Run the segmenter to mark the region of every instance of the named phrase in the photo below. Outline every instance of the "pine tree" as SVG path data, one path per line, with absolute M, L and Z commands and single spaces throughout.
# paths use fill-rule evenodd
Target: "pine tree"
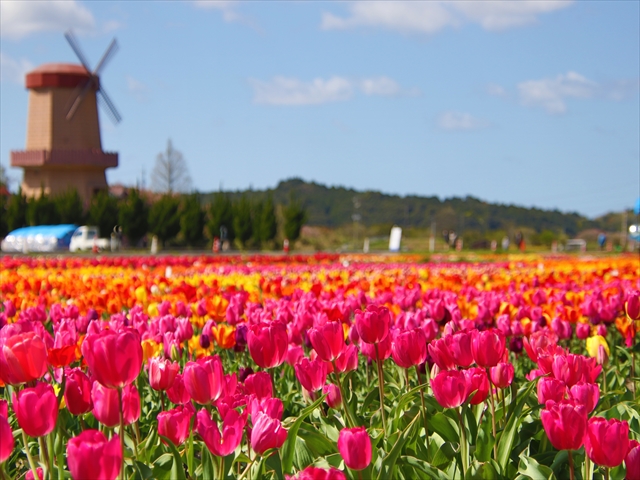
M 146 234 L 148 230 L 148 226 L 149 208 L 137 189 L 129 190 L 127 198 L 121 203 L 119 211 L 119 225 L 122 227 L 124 236 L 126 236 L 131 245 L 136 245 Z
M 275 208 L 271 194 L 269 194 L 264 204 L 261 218 L 261 240 L 263 244 L 271 244 L 272 245 L 277 233 L 277 220 L 275 210 Z
M 184 196 L 180 210 L 180 231 L 187 245 L 194 246 L 202 244 L 203 238 L 203 231 L 205 224 L 205 217 L 200 202 L 198 193 Z
M 7 219 L 6 217 L 7 228 L 9 232 L 27 225 L 26 216 L 28 202 L 26 198 L 23 194 L 21 189 L 21 187 L 17 193 L 10 196 L 7 206 Z
M 180 204 L 179 200 L 167 194 L 152 205 L 149 214 L 149 230 L 159 238 L 164 246 L 167 241 L 172 239 L 180 232 L 180 219 L 179 210 Z
M 232 202 L 227 195 L 221 192 L 217 192 L 214 196 L 213 200 L 209 207 L 209 219 L 207 225 L 207 230 L 211 238 L 221 237 L 221 229 L 222 227 L 226 228 L 227 234 L 226 240 L 232 243 L 235 237 L 233 226 L 233 221 L 234 211 Z
M 72 224 L 83 225 L 85 217 L 83 202 L 78 192 L 75 188 L 72 188 L 63 193 L 56 196 L 53 200 L 59 215 L 59 221 L 64 224 Z
M 99 227 L 99 233 L 101 237 L 108 237 L 117 225 L 119 220 L 118 203 L 117 199 L 109 195 L 107 191 L 101 190 L 92 197 L 89 209 L 88 222 L 92 225 Z
M 54 225 L 60 223 L 60 218 L 54 201 L 42 190 L 40 196 L 36 198 L 32 198 L 28 201 L 26 215 L 27 224 L 32 226 L 43 225 Z
M 307 217 L 306 211 L 300 202 L 297 200 L 292 191 L 289 203 L 283 210 L 284 222 L 284 232 L 285 236 L 289 241 L 291 245 L 299 238 L 301 229 L 305 222 Z
M 234 230 L 235 236 L 239 243 L 241 248 L 246 248 L 248 242 L 252 237 L 252 214 L 251 203 L 244 194 L 239 201 L 234 206 L 233 228 Z

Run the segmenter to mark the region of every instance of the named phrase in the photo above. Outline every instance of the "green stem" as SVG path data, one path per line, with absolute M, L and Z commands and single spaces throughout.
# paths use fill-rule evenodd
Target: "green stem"
M 491 380 L 489 368 L 487 367 L 486 369 L 488 380 L 489 385 L 490 403 L 492 415 L 492 428 L 493 438 L 497 439 L 496 432 L 495 409 L 493 391 L 493 384 Z M 493 448 L 494 458 L 497 461 L 497 442 L 494 442 Z
M 64 480 L 64 474 L 65 468 L 64 463 L 65 459 L 64 450 L 64 440 L 62 436 L 62 430 L 60 426 L 58 426 L 57 429 L 58 440 L 57 444 L 56 453 L 58 473 L 58 480 Z
M 45 478 L 47 477 L 52 478 L 52 465 L 51 458 L 49 454 L 47 446 L 45 437 L 41 436 L 42 437 L 38 437 L 38 442 L 40 449 L 41 454 L 44 460 L 46 471 L 42 473 Z M 34 477 L 37 478 L 39 477 Z
M 39 478 L 34 460 L 30 452 L 28 444 L 28 439 L 23 429 L 22 433 L 23 441 L 24 445 L 31 471 L 34 476 L 34 480 Z
M 460 449 L 462 461 L 462 468 L 463 478 L 465 477 L 468 466 L 467 449 L 468 447 L 466 439 L 466 431 L 461 413 L 462 409 L 462 405 L 459 409 L 455 409 L 458 415 L 460 426 L 461 439 L 460 442 Z
M 570 470 L 570 480 L 575 480 L 574 468 L 574 464 L 573 460 L 572 451 L 570 450 L 568 450 L 568 454 Z
M 425 432 L 425 443 L 428 451 L 428 442 L 429 438 L 428 427 L 427 414 L 427 410 L 424 397 L 424 393 L 422 388 L 420 388 L 420 392 L 422 408 L 422 412 L 423 416 Z M 416 364 L 415 369 L 417 374 L 418 380 L 419 385 L 422 385 L 421 375 L 419 370 L 419 366 Z
M 386 424 L 385 420 L 384 399 L 384 381 L 383 376 L 382 361 L 380 358 L 378 344 L 374 343 L 377 362 L 376 360 L 379 381 L 378 383 L 379 387 L 380 401 L 380 406 L 382 422 L 383 430 L 384 437 L 386 437 Z
M 333 363 L 333 371 L 340 393 L 344 411 L 345 413 L 345 418 L 347 423 L 349 427 L 355 427 L 356 425 L 351 415 L 350 408 L 348 404 L 345 396 L 343 387 L 340 375 L 337 369 L 334 360 Z
M 123 397 L 123 392 L 121 386 L 118 390 L 120 403 L 119 401 L 119 425 L 120 443 L 122 455 L 122 459 L 120 471 L 121 471 L 120 478 L 121 480 L 125 480 L 125 461 L 124 436 L 124 432 Z

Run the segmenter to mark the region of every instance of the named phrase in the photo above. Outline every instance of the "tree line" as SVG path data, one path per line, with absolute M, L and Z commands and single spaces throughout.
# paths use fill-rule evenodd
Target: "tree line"
M 53 197 L 43 194 L 36 198 L 28 198 L 20 191 L 14 194 L 0 196 L 0 239 L 19 227 L 38 225 L 73 224 L 81 225 L 86 224 L 98 226 L 102 237 L 108 237 L 115 227 L 121 227 L 126 244 L 133 246 L 141 245 L 149 235 L 155 235 L 163 245 L 197 247 L 204 247 L 217 237 L 240 249 L 276 249 L 285 237 L 292 243 L 299 238 L 301 229 L 307 218 L 306 210 L 292 194 L 287 204 L 275 204 L 271 195 L 261 199 L 251 199 L 245 196 L 234 198 L 223 192 L 216 192 L 207 203 L 199 193 L 183 194 L 146 195 L 133 188 L 121 197 L 114 196 L 105 191 L 101 191 L 94 195 L 88 205 L 84 205 L 79 193 L 74 189 Z

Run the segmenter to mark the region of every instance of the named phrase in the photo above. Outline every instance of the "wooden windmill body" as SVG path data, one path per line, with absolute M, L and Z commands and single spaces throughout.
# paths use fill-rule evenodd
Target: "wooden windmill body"
M 11 166 L 24 168 L 22 191 L 27 197 L 37 197 L 42 193 L 53 196 L 75 188 L 86 203 L 98 191 L 108 189 L 105 169 L 118 167 L 118 154 L 102 150 L 97 102 L 99 97 L 104 100 L 112 117 L 116 122 L 120 120 L 120 116 L 100 86 L 98 73 L 108 57 L 115 51 L 115 40 L 110 46 L 95 71 L 91 72 L 73 37 L 68 33 L 67 38 L 81 60 L 82 65 L 58 63 L 42 65 L 26 75 L 26 86 L 29 91 L 29 100 L 26 145 L 25 151 L 11 151 Z

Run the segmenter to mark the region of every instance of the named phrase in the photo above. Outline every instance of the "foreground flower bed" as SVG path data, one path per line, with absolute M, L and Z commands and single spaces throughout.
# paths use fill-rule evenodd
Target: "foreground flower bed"
M 516 478 L 640 478 L 640 412 L 637 375 L 640 274 L 637 257 L 578 258 L 517 258 L 507 262 L 418 264 L 412 258 L 319 256 L 202 257 L 4 258 L 0 261 L 0 459 L 3 478 L 200 478 L 393 479 Z

